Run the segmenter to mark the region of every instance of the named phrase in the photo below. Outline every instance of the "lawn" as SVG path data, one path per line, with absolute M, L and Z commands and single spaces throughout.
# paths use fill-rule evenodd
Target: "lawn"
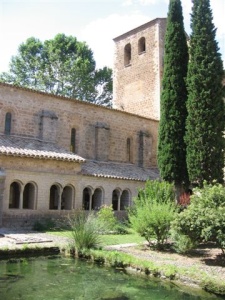
M 101 235 L 102 244 L 103 246 L 112 245 L 122 244 L 131 243 L 138 243 L 136 244 L 142 243 L 146 240 L 145 239 L 133 231 L 131 230 L 129 230 L 129 234 L 107 234 Z M 56 235 L 68 237 L 71 237 L 71 232 L 69 231 L 50 231 L 45 233 Z

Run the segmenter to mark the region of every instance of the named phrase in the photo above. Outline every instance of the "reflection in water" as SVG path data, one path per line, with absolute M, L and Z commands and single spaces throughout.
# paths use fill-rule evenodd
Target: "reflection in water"
M 41 257 L 33 259 L 22 259 L 12 262 L 0 261 L 0 300 L 12 300 L 16 299 L 25 300 L 90 300 L 141 300 L 145 299 L 158 300 L 195 300 L 220 299 L 218 297 L 202 292 L 184 290 L 172 283 L 166 283 L 157 279 L 126 274 L 126 273 L 120 270 L 98 266 L 94 264 L 68 258 L 58 258 L 52 259 L 45 257 Z

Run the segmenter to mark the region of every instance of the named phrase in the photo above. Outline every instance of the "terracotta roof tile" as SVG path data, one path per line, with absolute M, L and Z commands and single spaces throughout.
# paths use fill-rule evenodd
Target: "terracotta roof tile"
M 0 155 L 14 156 L 29 157 L 43 159 L 61 160 L 65 161 L 80 162 L 84 162 L 85 159 L 64 149 L 59 147 L 54 144 L 31 138 L 7 135 L 0 135 Z
M 148 169 L 142 168 L 132 164 L 118 163 L 108 162 L 86 161 L 87 162 L 82 165 L 82 172 L 81 170 L 82 175 L 109 178 L 121 179 L 126 180 L 145 181 L 149 179 L 155 179 L 159 178 L 159 172 L 157 168 L 152 168 Z

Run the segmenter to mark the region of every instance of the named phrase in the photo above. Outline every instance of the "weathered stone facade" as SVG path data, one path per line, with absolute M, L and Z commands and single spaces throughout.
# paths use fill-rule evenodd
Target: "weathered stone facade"
M 47 216 L 54 217 L 60 217 L 82 207 L 87 210 L 98 209 L 102 204 L 112 205 L 119 215 L 132 203 L 132 198 L 138 194 L 138 188 L 143 187 L 146 180 L 158 177 L 156 154 L 159 108 L 160 81 L 162 73 L 163 40 L 165 27 L 165 19 L 157 19 L 115 39 L 116 47 L 114 85 L 115 105 L 118 109 L 111 109 L 86 102 L 48 94 L 6 84 L 0 83 L 0 226 L 29 226 L 35 221 Z M 129 42 L 134 49 L 140 41 L 139 52 L 132 50 L 136 54 L 132 56 L 131 65 L 124 65 L 124 48 Z

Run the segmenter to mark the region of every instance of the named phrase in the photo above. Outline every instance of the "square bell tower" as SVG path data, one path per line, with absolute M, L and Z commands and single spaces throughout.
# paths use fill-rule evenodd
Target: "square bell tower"
M 114 37 L 115 46 L 114 63 L 113 86 L 113 108 L 140 115 L 151 119 L 158 120 L 160 119 L 160 103 L 161 85 L 163 73 L 164 42 L 166 29 L 166 18 L 157 18 L 130 31 L 115 38 Z

